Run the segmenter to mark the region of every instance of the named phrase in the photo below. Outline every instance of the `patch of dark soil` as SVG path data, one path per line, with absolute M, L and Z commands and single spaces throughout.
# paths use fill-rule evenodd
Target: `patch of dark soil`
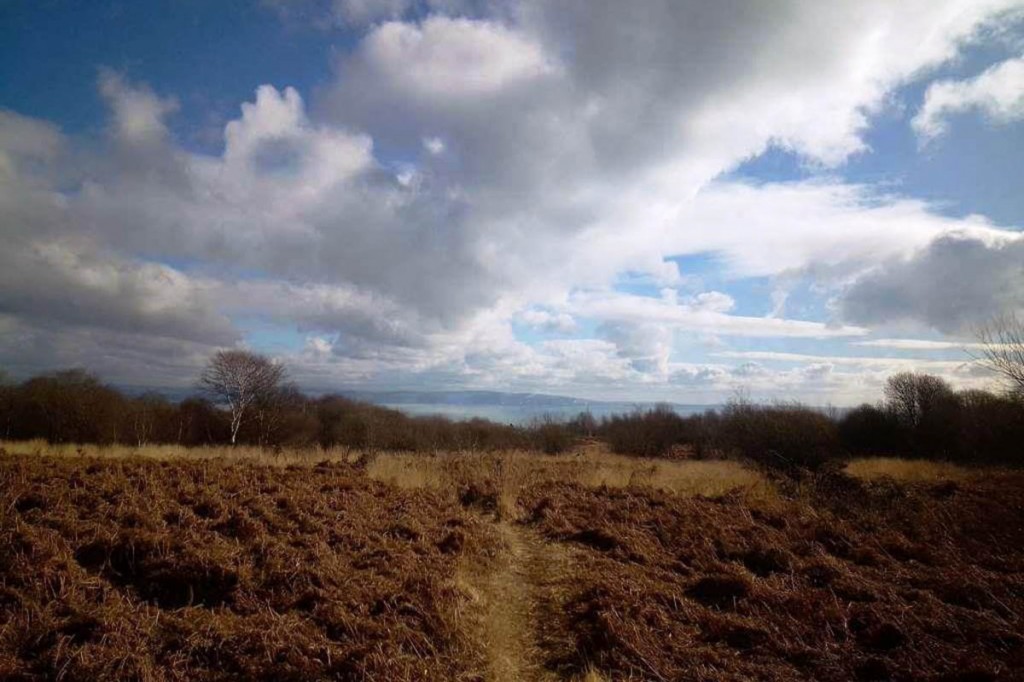
M 888 662 L 881 658 L 871 657 L 856 665 L 854 671 L 857 679 L 861 682 L 887 682 L 892 679 L 892 673 L 891 668 Z
M 791 568 L 792 562 L 789 553 L 778 547 L 756 547 L 739 554 L 740 561 L 746 568 L 759 577 L 767 577 L 774 573 L 785 572 Z
M 686 595 L 704 604 L 724 608 L 734 607 L 738 601 L 743 599 L 749 595 L 751 591 L 750 581 L 742 576 L 725 574 L 707 576 L 700 579 L 686 590 Z
M 576 543 L 591 547 L 603 552 L 609 552 L 614 550 L 620 546 L 619 542 L 616 538 L 597 529 L 586 529 L 567 536 L 566 540 Z
M 262 533 L 261 527 L 242 512 L 238 511 L 231 511 L 224 520 L 213 526 L 215 531 L 227 537 L 244 542 L 249 542 L 259 537 Z
M 891 621 L 877 620 L 871 616 L 858 616 L 850 620 L 850 627 L 858 644 L 866 648 L 881 651 L 888 651 L 904 645 L 908 640 L 907 636 L 903 629 Z
M 493 484 L 485 483 L 474 483 L 466 484 L 459 493 L 459 501 L 464 507 L 473 508 L 482 511 L 492 513 L 498 511 L 498 493 Z
M 445 554 L 456 554 L 461 551 L 465 543 L 465 535 L 463 531 L 456 529 L 446 534 L 436 545 L 439 551 Z
M 118 586 L 130 588 L 141 598 L 163 608 L 171 609 L 195 605 L 209 607 L 221 606 L 231 601 L 239 581 L 237 573 L 229 568 L 210 561 L 166 549 L 150 538 L 142 536 L 121 536 L 108 540 L 98 540 L 85 544 L 75 552 L 75 558 L 84 568 L 98 573 Z
M 43 509 L 45 505 L 45 501 L 43 497 L 39 495 L 31 493 L 18 498 L 14 505 L 14 510 L 21 514 L 25 514 L 34 510 Z

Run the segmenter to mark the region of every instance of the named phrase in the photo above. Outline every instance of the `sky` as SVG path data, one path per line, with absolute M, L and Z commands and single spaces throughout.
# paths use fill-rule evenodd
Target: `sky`
M 218 348 L 243 347 L 279 358 L 308 390 L 469 389 L 542 392 L 594 399 L 715 404 L 735 395 L 841 405 L 877 400 L 886 377 L 898 371 L 932 372 L 963 388 L 993 386 L 995 379 L 970 360 L 977 327 L 997 315 L 1024 311 L 1024 0 L 728 0 L 547 1 L 541 0 L 0 0 L 0 368 L 15 379 L 70 366 L 84 368 L 115 384 L 187 387 Z

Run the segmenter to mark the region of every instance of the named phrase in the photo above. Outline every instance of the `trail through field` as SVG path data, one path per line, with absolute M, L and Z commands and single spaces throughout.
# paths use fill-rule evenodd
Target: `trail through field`
M 559 589 L 569 574 L 570 556 L 563 548 L 544 540 L 532 530 L 502 518 L 493 525 L 498 545 L 496 556 L 473 561 L 465 566 L 461 577 L 474 605 L 476 616 L 473 625 L 479 628 L 473 635 L 483 650 L 486 661 L 487 679 L 493 682 L 538 682 L 561 679 L 557 674 L 545 668 L 540 645 L 541 627 L 552 628 L 561 606 L 558 600 Z

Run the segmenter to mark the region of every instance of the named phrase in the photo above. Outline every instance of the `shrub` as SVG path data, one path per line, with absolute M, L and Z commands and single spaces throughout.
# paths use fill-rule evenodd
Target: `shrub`
M 1021 445 L 1024 441 L 1024 400 L 1018 395 L 1012 394 L 1001 396 L 983 391 L 973 390 L 961 392 L 958 396 L 960 412 L 958 442 L 958 459 L 964 462 L 996 462 L 1018 466 L 1024 462 L 1024 454 L 1021 450 Z
M 845 449 L 860 454 L 892 454 L 898 452 L 903 444 L 903 436 L 899 422 L 891 412 L 881 407 L 864 404 L 843 415 L 838 424 L 839 437 Z
M 626 415 L 615 415 L 603 421 L 596 433 L 607 441 L 616 453 L 650 457 L 664 456 L 676 445 L 694 441 L 694 434 L 687 421 L 676 413 L 668 405 L 659 405 L 646 411 L 638 410 Z
M 558 454 L 564 452 L 572 445 L 574 438 L 570 428 L 566 423 L 560 422 L 550 416 L 546 416 L 533 421 L 528 430 L 528 435 L 533 448 L 548 454 Z
M 724 446 L 734 454 L 774 468 L 817 467 L 841 453 L 837 424 L 822 413 L 797 404 L 785 404 L 762 406 L 741 402 L 728 404 L 723 413 L 720 428 L 720 437 Z

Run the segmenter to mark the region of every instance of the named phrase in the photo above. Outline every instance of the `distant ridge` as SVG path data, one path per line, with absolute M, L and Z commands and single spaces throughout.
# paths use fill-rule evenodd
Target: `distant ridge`
M 402 405 L 406 404 L 458 406 L 486 406 L 540 409 L 546 407 L 559 409 L 574 408 L 584 411 L 593 407 L 603 412 L 612 409 L 650 408 L 659 403 L 652 401 L 602 401 L 539 393 L 524 393 L 476 390 L 424 391 L 399 390 L 395 391 L 358 391 L 342 390 L 337 393 L 355 400 L 387 405 Z M 718 407 L 717 405 L 704 405 L 664 403 L 686 411 L 701 411 Z
M 658 404 L 667 404 L 676 409 L 687 413 L 715 409 L 722 406 L 711 404 L 685 404 L 660 401 L 607 401 L 586 399 L 567 396 L 528 392 L 507 392 L 487 390 L 451 390 L 431 391 L 409 390 L 367 390 L 349 389 L 325 390 L 302 390 L 312 396 L 335 394 L 351 399 L 378 405 L 400 406 L 405 405 L 471 406 L 485 406 L 519 408 L 536 410 L 546 408 L 564 410 L 572 408 L 584 411 L 590 408 L 603 412 L 611 410 L 629 411 L 636 408 L 645 409 Z M 176 402 L 199 393 L 198 389 L 193 387 L 151 387 L 120 384 L 115 387 L 128 395 L 137 396 L 149 392 L 158 394 Z

